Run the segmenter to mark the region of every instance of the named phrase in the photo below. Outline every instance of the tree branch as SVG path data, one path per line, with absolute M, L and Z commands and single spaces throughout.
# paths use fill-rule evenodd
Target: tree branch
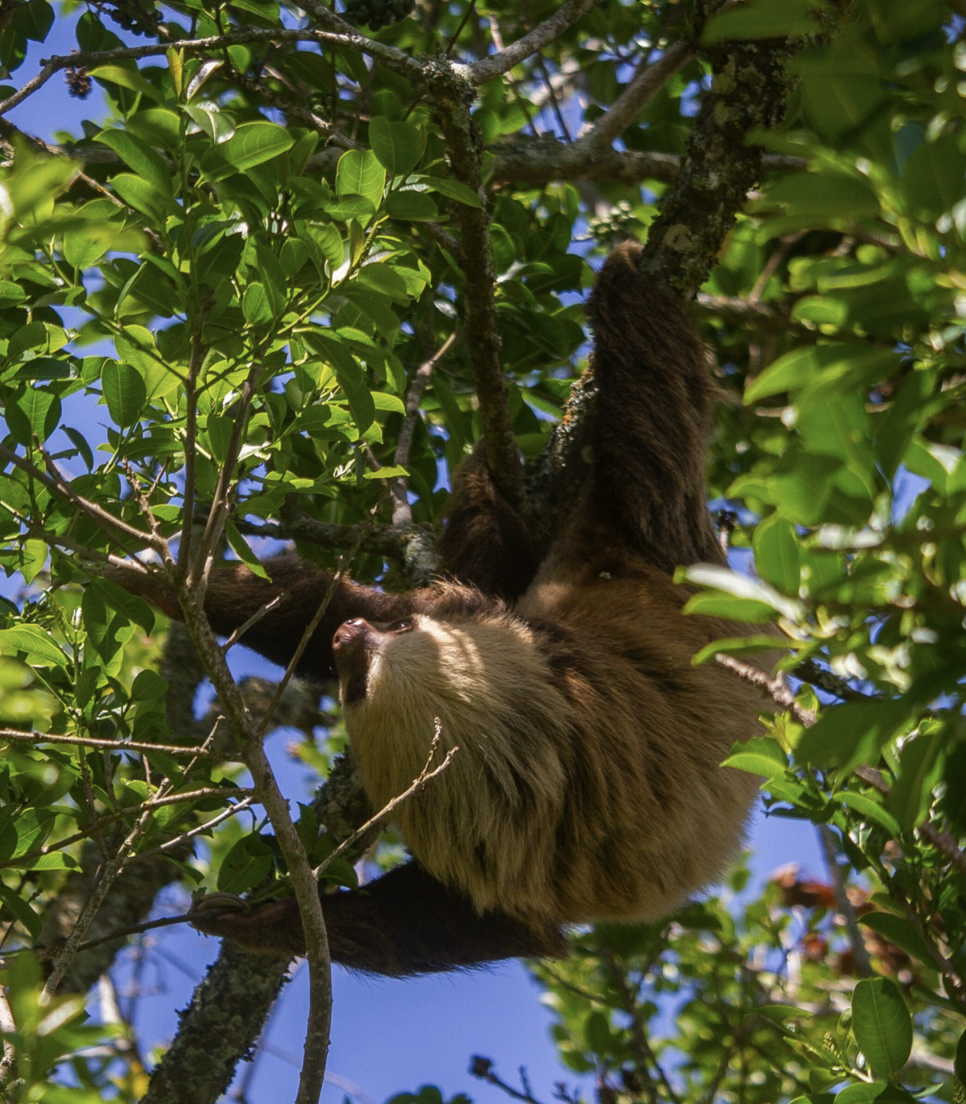
M 420 405 L 427 386 L 437 364 L 456 340 L 455 332 L 449 335 L 438 351 L 417 369 L 407 389 L 405 405 L 405 415 L 399 431 L 393 464 L 398 467 L 407 467 L 416 423 L 418 419 Z M 400 476 L 391 481 L 390 492 L 393 503 L 392 524 L 394 529 L 412 524 L 412 513 L 408 499 L 408 478 Z
M 461 68 L 463 76 L 472 84 L 478 86 L 505 73 L 555 39 L 598 4 L 602 0 L 567 0 L 553 15 L 514 43 L 497 53 Z
M 452 95 L 437 100 L 436 107 L 447 148 L 452 174 L 480 197 L 480 208 L 461 203 L 455 204 L 460 225 L 464 280 L 465 335 L 480 409 L 489 466 L 498 490 L 511 506 L 519 507 L 524 499 L 523 473 L 513 432 L 503 379 L 494 294 L 496 275 L 492 266 L 489 244 L 489 219 L 486 194 L 482 186 L 481 164 L 484 151 L 480 134 L 469 113 L 469 88 L 455 87 Z
M 590 156 L 594 151 L 610 148 L 615 139 L 633 122 L 649 101 L 696 53 L 690 42 L 680 41 L 671 46 L 656 62 L 649 65 L 642 63 L 632 79 L 609 108 L 575 144 L 575 150 L 587 150 Z

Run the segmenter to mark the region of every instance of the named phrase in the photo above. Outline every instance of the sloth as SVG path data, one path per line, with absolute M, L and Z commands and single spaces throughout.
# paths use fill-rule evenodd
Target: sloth
M 322 901 L 333 961 L 363 971 L 395 977 L 467 967 L 512 957 L 563 956 L 565 927 L 601 920 L 647 921 L 665 917 L 692 894 L 714 881 L 739 845 L 758 779 L 720 765 L 735 743 L 760 733 L 761 692 L 716 664 L 692 666 L 691 657 L 709 642 L 737 632 L 727 621 L 682 613 L 690 592 L 672 581 L 676 566 L 725 560 L 707 508 L 704 468 L 716 396 L 705 353 L 682 307 L 637 269 L 640 245 L 625 242 L 607 260 L 588 304 L 595 341 L 591 365 L 598 405 L 586 482 L 561 532 L 542 557 L 533 555 L 522 521 L 495 490 L 481 447 L 457 471 L 440 548 L 441 581 L 402 595 L 341 579 L 298 665 L 304 675 L 338 677 L 349 742 L 373 808 L 380 809 L 410 786 L 424 768 L 437 730 L 442 750 L 458 747 L 447 768 L 401 804 L 393 814 L 412 858 L 359 890 L 327 893 Z M 216 633 L 229 635 L 277 597 L 282 599 L 244 632 L 243 642 L 277 664 L 287 664 L 334 577 L 290 555 L 266 562 L 267 580 L 238 564 L 211 573 L 204 608 Z M 304 954 L 304 939 L 294 898 L 245 912 L 195 911 L 195 927 L 262 952 Z

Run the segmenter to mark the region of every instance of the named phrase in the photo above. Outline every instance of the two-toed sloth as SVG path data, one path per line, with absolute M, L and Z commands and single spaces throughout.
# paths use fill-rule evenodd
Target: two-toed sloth
M 336 892 L 322 898 L 333 959 L 350 967 L 392 976 L 437 971 L 511 957 L 563 954 L 562 925 L 599 920 L 651 920 L 668 915 L 685 897 L 714 880 L 739 843 L 757 780 L 720 764 L 734 744 L 759 732 L 760 692 L 714 663 L 693 668 L 690 658 L 708 642 L 736 632 L 724 621 L 681 614 L 689 593 L 671 580 L 675 566 L 724 560 L 707 508 L 703 471 L 715 397 L 704 352 L 682 308 L 637 270 L 639 246 L 626 244 L 609 257 L 589 302 L 598 402 L 589 475 L 563 531 L 538 565 L 531 558 L 521 522 L 494 490 L 481 452 L 456 477 L 440 552 L 444 582 L 400 595 L 341 581 L 298 667 L 307 674 L 339 677 L 348 737 L 375 810 L 408 788 L 424 767 L 437 726 L 443 749 L 459 745 L 447 769 L 399 806 L 394 817 L 413 858 L 358 892 Z M 212 573 L 204 608 L 216 632 L 230 634 L 281 593 L 283 600 L 248 628 L 242 641 L 276 663 L 288 663 L 333 576 L 290 556 L 267 562 L 269 582 L 238 566 Z M 297 908 L 291 898 L 249 913 L 199 917 L 197 927 L 258 949 L 290 954 L 305 950 Z

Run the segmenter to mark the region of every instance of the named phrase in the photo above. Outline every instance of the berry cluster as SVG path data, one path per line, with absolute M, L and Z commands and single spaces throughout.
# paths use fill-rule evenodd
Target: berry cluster
M 376 30 L 402 20 L 414 10 L 415 0 L 346 0 L 344 13 L 346 18 L 355 25 L 364 25 Z
M 163 15 L 156 9 L 153 0 L 112 0 L 111 4 L 97 4 L 96 6 L 123 28 L 137 35 L 155 36 Z
M 67 67 L 64 72 L 64 79 L 68 86 L 68 92 L 70 96 L 84 100 L 90 93 L 92 89 L 92 82 L 86 67 Z

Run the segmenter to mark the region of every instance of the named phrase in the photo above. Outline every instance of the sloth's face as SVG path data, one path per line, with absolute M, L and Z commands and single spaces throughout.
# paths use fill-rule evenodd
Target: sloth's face
M 410 616 L 379 628 L 361 617 L 344 622 L 336 631 L 333 640 L 333 650 L 340 683 L 342 703 L 344 707 L 352 707 L 365 699 L 368 693 L 369 671 L 377 655 L 397 637 L 413 632 L 416 628 L 416 619 Z
M 387 624 L 374 624 L 360 618 L 343 623 L 334 635 L 333 647 L 343 706 L 357 717 L 416 712 L 433 716 L 453 709 L 482 708 L 486 699 L 511 697 L 519 673 L 533 680 L 533 662 L 538 659 L 531 631 L 521 620 L 505 615 L 488 618 L 471 617 L 443 621 L 422 613 Z

